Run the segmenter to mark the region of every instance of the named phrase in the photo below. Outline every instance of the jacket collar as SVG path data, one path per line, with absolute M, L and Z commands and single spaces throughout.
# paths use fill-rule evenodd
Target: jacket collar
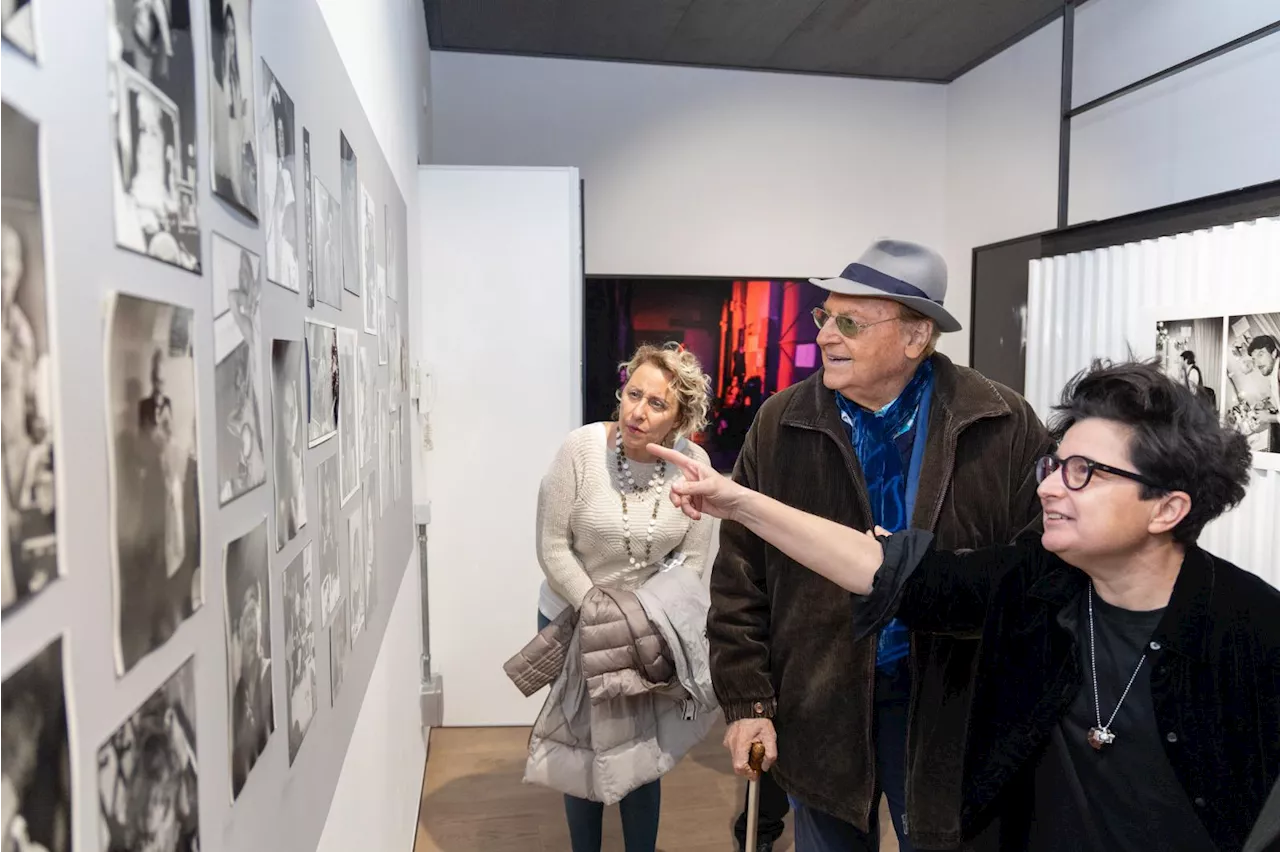
M 1199 661 L 1206 659 L 1211 630 L 1211 608 L 1215 575 L 1213 557 L 1201 548 L 1193 546 L 1187 550 L 1167 607 L 1152 637 L 1163 646 Z M 1053 606 L 1064 608 L 1083 593 L 1088 583 L 1088 577 L 1084 572 L 1070 566 L 1051 554 L 1045 554 L 1055 565 L 1029 587 L 1028 594 Z

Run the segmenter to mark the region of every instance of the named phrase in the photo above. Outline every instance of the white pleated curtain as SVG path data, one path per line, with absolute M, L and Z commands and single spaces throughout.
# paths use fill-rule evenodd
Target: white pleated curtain
M 1156 355 L 1156 322 L 1206 317 L 1228 318 L 1280 312 L 1280 219 L 1262 219 L 1228 226 L 1032 261 L 1029 280 L 1026 384 L 1026 397 L 1047 422 L 1065 384 L 1095 358 L 1123 359 Z M 1200 543 L 1207 549 L 1280 586 L 1280 454 L 1255 455 L 1253 480 L 1242 506 L 1208 527 Z M 1222 352 L 1213 361 L 1197 350 L 1197 362 L 1221 398 Z

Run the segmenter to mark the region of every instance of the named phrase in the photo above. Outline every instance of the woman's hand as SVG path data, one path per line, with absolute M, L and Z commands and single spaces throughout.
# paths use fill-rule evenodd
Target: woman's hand
M 656 457 L 663 459 L 679 468 L 685 478 L 672 482 L 670 497 L 673 504 L 693 520 L 700 520 L 704 513 L 722 519 L 734 520 L 743 500 L 750 494 L 749 490 L 722 475 L 709 466 L 696 461 L 677 451 L 655 444 L 648 444 L 647 451 Z

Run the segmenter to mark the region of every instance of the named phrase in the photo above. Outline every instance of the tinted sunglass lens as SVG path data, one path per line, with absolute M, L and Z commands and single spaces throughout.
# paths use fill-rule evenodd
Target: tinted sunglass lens
M 857 322 L 852 317 L 842 316 L 836 316 L 837 329 L 844 337 L 851 338 L 857 336 L 859 329 Z
M 812 310 L 811 315 L 818 329 L 820 330 L 824 328 L 830 316 L 822 308 L 816 308 Z

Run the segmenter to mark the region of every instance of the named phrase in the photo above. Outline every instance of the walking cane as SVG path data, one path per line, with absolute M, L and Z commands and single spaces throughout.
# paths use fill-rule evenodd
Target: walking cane
M 756 775 L 756 779 L 748 781 L 748 796 L 746 834 L 743 848 L 744 852 L 755 852 L 757 845 L 759 798 L 759 788 L 765 749 L 763 743 L 755 742 L 750 745 L 748 766 Z

